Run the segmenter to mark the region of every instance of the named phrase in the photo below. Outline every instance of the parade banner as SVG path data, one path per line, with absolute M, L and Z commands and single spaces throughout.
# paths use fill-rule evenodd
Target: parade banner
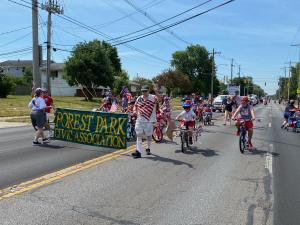
M 106 147 L 120 149 L 127 147 L 126 135 L 127 129 L 127 124 L 128 118 L 127 114 L 86 111 L 74 110 L 69 109 L 57 108 L 55 114 L 55 118 L 54 122 L 55 126 L 54 131 L 54 139 L 73 142 L 83 144 Z

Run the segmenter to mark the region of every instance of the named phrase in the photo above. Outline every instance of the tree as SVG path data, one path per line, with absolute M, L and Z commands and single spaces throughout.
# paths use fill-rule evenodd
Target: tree
M 136 83 L 137 83 L 139 87 L 137 88 L 140 90 L 142 86 L 147 85 L 149 86 L 151 92 L 155 91 L 154 90 L 154 85 L 152 80 L 148 79 L 145 78 L 138 75 L 131 80 Z
M 241 91 L 240 95 L 243 96 L 250 94 L 254 94 L 260 96 L 265 96 L 266 94 L 262 88 L 260 86 L 253 83 L 253 78 L 250 76 L 246 76 L 242 77 L 237 77 L 232 80 L 232 84 L 238 86 L 240 85 L 240 89 Z
M 24 78 L 27 83 L 30 84 L 32 83 L 33 77 L 32 69 L 30 68 L 25 68 L 24 74 Z
M 13 78 L 4 74 L 0 74 L 0 98 L 6 98 L 9 93 L 14 90 L 14 89 L 16 85 L 14 82 Z
M 94 88 L 101 85 L 104 86 L 112 86 L 114 79 L 121 71 L 121 65 L 120 60 L 118 56 L 117 49 L 104 41 L 95 40 L 88 42 L 80 43 L 75 46 L 70 56 L 67 60 L 65 64 L 65 71 L 64 77 L 71 86 L 74 86 L 79 84 L 87 88 Z
M 290 99 L 296 99 L 297 97 L 298 80 L 299 74 L 300 62 L 295 65 L 297 66 L 292 67 L 291 69 L 291 73 L 290 90 Z
M 182 91 L 186 93 L 190 92 L 192 84 L 189 77 L 181 72 L 182 71 L 178 71 L 169 69 L 165 71 L 153 78 L 153 81 L 159 85 L 160 86 L 165 86 L 167 90 L 167 94 L 170 95 L 173 93 L 176 88 L 178 88 Z
M 200 45 L 190 45 L 183 51 L 176 51 L 172 56 L 171 64 L 176 70 L 188 75 L 192 83 L 192 91 L 200 93 L 206 95 L 211 92 L 211 81 L 212 69 L 216 69 L 212 63 L 212 59 L 209 54 L 205 47 Z M 216 77 L 214 77 L 214 94 L 217 94 L 219 87 L 219 83 Z
M 117 77 L 115 77 L 114 85 L 113 89 L 114 93 L 120 93 L 122 89 L 123 86 L 127 86 L 128 88 L 129 84 L 129 77 L 127 72 L 123 70 L 123 71 L 120 72 Z

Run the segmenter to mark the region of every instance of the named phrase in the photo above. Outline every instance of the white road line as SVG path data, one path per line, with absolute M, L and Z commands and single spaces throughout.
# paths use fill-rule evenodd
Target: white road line
M 273 149 L 273 144 L 270 144 L 269 147 L 269 152 L 271 153 L 267 153 L 266 157 L 266 161 L 265 168 L 268 169 L 268 170 L 271 176 L 273 172 L 272 168 L 273 166 L 273 155 L 272 157 Z
M 269 126 L 270 129 L 272 126 L 272 124 L 270 122 L 268 126 Z

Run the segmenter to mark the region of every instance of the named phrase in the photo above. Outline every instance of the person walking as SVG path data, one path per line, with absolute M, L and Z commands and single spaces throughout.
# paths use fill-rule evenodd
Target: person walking
M 142 95 L 138 97 L 134 106 L 134 112 L 137 116 L 135 127 L 135 130 L 137 135 L 136 146 L 136 151 L 131 155 L 135 158 L 141 158 L 142 144 L 142 137 L 146 137 L 147 142 L 147 146 L 146 151 L 147 155 L 151 155 L 151 146 L 153 130 L 153 125 L 156 121 L 156 112 L 158 109 L 158 103 L 160 99 L 160 94 L 155 89 L 156 95 L 150 94 L 149 91 L 149 87 L 150 86 L 146 85 L 142 87 L 141 92 L 142 90 Z
M 42 144 L 37 140 L 42 137 L 42 142 L 45 143 L 49 140 L 45 138 L 43 130 L 46 124 L 46 115 L 44 109 L 46 108 L 46 104 L 44 99 L 42 97 L 43 93 L 41 88 L 37 88 L 35 91 L 35 94 L 31 101 L 29 102 L 28 106 L 31 110 L 30 116 L 33 127 L 37 129 L 33 142 L 34 145 Z
M 231 126 L 231 119 L 233 107 L 234 102 L 233 104 L 232 97 L 230 96 L 228 96 L 226 100 L 227 101 L 223 101 L 224 111 L 225 112 L 224 115 L 224 124 L 222 125 L 226 126 L 228 119 L 229 121 Z
M 42 89 L 43 94 L 42 97 L 45 101 L 46 106 L 44 110 L 46 115 L 46 124 L 45 126 L 46 128 L 49 132 L 49 138 L 53 137 L 52 136 L 52 132 L 50 128 L 50 123 L 49 119 L 51 110 L 54 106 L 53 101 L 53 99 L 49 94 L 47 89 Z

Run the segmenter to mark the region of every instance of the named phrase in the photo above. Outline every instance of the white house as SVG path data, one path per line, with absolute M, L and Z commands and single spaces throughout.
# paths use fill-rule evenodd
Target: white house
M 6 61 L 0 62 L 0 66 L 2 69 L 4 74 L 8 74 L 17 77 L 22 77 L 26 68 L 32 68 L 32 60 L 8 60 Z

